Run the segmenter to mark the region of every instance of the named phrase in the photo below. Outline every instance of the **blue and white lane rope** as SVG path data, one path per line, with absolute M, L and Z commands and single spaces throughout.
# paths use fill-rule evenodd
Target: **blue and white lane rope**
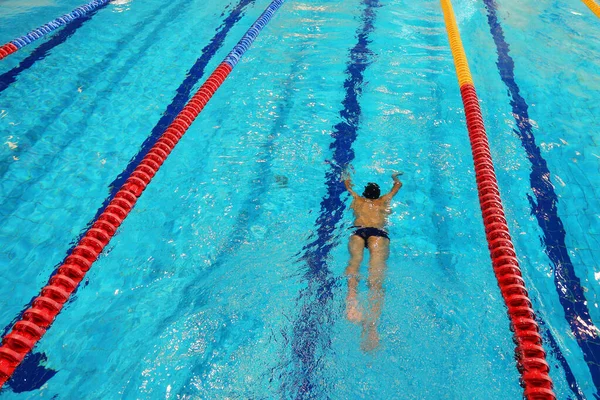
M 110 0 L 96 0 L 76 8 L 72 11 L 45 24 L 35 29 L 23 36 L 17 38 L 6 44 L 0 48 L 0 59 L 1 59 L 29 44 L 54 31 L 59 28 L 68 24 L 77 19 L 84 17 L 95 10 L 108 4 Z
M 239 61 L 243 55 L 250 47 L 260 32 L 268 23 L 277 10 L 281 7 L 285 0 L 274 0 L 267 8 L 254 24 L 250 28 L 238 43 L 228 55 L 223 62 L 228 64 L 233 69 Z

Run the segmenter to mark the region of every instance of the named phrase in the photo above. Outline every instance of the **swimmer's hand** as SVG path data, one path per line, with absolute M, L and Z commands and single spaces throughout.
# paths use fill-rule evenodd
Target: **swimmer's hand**
M 351 180 L 350 177 L 348 177 L 342 181 L 344 182 L 346 188 L 348 191 L 352 191 L 352 189 L 354 186 L 354 185 Z
M 347 168 L 342 171 L 341 176 L 341 181 L 343 182 L 347 181 L 351 181 L 351 173 L 354 172 L 354 169 L 350 164 Z
M 394 172 L 392 175 L 392 179 L 394 180 L 394 184 L 395 186 L 398 185 L 401 187 L 402 186 L 402 182 L 399 180 L 398 176 L 404 175 L 403 174 L 403 172 L 399 171 L 398 172 Z

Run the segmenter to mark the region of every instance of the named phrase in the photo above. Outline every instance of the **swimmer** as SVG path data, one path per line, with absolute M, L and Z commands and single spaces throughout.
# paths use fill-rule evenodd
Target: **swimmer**
M 390 239 L 384 228 L 387 222 L 387 217 L 390 213 L 390 203 L 392 199 L 402 187 L 402 183 L 398 178 L 401 172 L 392 173 L 393 186 L 390 192 L 380 197 L 380 187 L 375 183 L 368 183 L 365 188 L 362 197 L 352 190 L 353 186 L 349 173 L 345 172 L 342 176 L 347 190 L 353 198 L 351 206 L 355 217 L 354 225 L 356 229 L 349 239 L 349 246 L 350 260 L 345 272 L 348 280 L 348 292 L 346 302 L 346 316 L 351 322 L 363 324 L 363 350 L 368 351 L 376 349 L 379 344 L 379 335 L 377 329 L 377 325 L 381 312 L 383 300 L 383 290 L 382 286 L 389 250 Z M 358 276 L 360 265 L 363 259 L 363 252 L 366 247 L 370 254 L 368 280 L 370 311 L 364 320 L 359 307 L 357 296 Z

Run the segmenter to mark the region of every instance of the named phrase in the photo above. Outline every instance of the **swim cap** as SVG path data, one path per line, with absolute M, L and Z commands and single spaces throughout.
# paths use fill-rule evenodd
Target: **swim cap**
M 369 182 L 365 187 L 365 189 L 363 193 L 363 196 L 368 199 L 378 199 L 380 195 L 380 190 L 379 186 L 375 183 Z

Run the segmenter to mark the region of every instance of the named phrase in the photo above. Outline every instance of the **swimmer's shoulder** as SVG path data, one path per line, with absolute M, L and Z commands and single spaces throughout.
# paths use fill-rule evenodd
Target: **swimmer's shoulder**
M 391 200 L 391 198 L 388 198 L 384 196 L 381 197 L 375 200 L 372 202 L 378 206 L 387 206 L 390 204 Z

